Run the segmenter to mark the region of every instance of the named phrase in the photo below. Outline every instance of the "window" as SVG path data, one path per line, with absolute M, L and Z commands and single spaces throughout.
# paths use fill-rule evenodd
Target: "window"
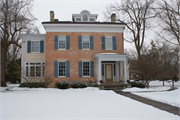
M 104 64 L 102 64 L 102 76 L 104 76 Z
M 76 18 L 76 21 L 81 21 L 81 18 Z
M 114 77 L 116 74 L 116 69 L 115 71 L 116 67 L 115 69 L 115 63 L 114 65 Z
M 90 18 L 91 23 L 93 20 L 94 22 L 94 18 Z
M 112 48 L 112 37 L 110 36 L 106 36 L 105 39 L 105 46 L 106 50 L 112 50 L 113 46 Z
M 26 63 L 26 77 L 41 77 L 45 76 L 45 63 L 41 62 L 43 63 L 39 62 L 37 63 Z
M 88 21 L 88 15 L 87 14 L 83 14 L 83 21 Z
M 59 62 L 59 76 L 61 76 L 65 77 L 66 76 L 65 71 L 65 62 Z
M 58 40 L 59 42 L 58 41 L 59 47 L 59 49 L 66 49 L 66 36 L 59 36 Z
M 90 37 L 88 36 L 82 36 L 82 49 L 90 49 Z
M 35 68 L 36 67 L 32 66 L 30 68 L 30 77 L 35 77 Z
M 90 76 L 90 62 L 83 62 L 83 76 Z
M 31 41 L 32 45 L 32 52 L 40 52 L 40 41 Z

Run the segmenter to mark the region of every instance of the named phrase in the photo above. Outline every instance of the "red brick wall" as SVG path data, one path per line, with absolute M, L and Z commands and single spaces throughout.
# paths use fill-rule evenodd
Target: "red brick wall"
M 66 80 L 70 82 L 73 81 L 77 80 L 86 81 L 90 79 L 91 80 L 96 80 L 97 77 L 96 72 L 96 60 L 93 56 L 98 53 L 117 53 L 122 54 L 124 53 L 123 48 L 123 33 L 90 33 L 92 37 L 93 35 L 94 37 L 94 49 L 92 50 L 79 50 L 78 47 L 78 36 L 82 36 L 80 32 L 75 33 L 75 32 L 68 33 L 52 32 L 47 32 L 46 35 L 46 75 L 48 75 L 52 77 L 53 79 L 53 83 L 58 82 L 56 81 Z M 67 61 L 70 61 L 70 77 L 63 78 L 57 77 L 59 78 L 54 77 L 54 61 L 58 61 L 56 60 L 60 58 L 67 58 Z M 78 61 L 83 61 L 80 59 L 89 59 L 92 61 L 94 61 L 94 77 L 79 77 L 79 74 Z M 54 49 L 54 36 L 58 36 L 60 34 L 65 34 L 66 36 L 70 36 L 70 49 L 68 50 L 59 50 L 59 51 Z M 116 46 L 117 50 L 102 50 L 101 37 L 104 36 L 106 35 L 104 34 L 110 34 L 116 37 Z

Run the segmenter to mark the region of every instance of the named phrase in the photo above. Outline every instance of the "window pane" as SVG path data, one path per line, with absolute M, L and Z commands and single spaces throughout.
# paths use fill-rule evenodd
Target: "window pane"
M 42 69 L 42 76 L 45 76 L 45 66 L 43 66 Z
M 105 45 L 106 49 L 107 50 L 112 50 L 112 37 L 105 37 L 105 41 L 106 47 Z
M 41 75 L 41 66 L 36 66 L 36 77 L 40 77 Z
M 85 14 L 83 16 L 83 21 L 88 21 L 88 16 L 89 15 Z
M 27 65 L 26 70 L 26 77 L 30 76 L 29 75 L 28 72 L 29 70 Z
M 40 42 L 38 41 L 32 41 L 32 52 L 39 52 L 40 50 Z
M 65 76 L 65 62 L 59 62 L 59 76 Z
M 66 36 L 59 36 L 59 49 L 66 49 Z
M 35 77 L 35 68 L 36 67 L 32 66 L 30 68 L 30 77 Z
M 90 21 L 94 21 L 94 18 L 90 18 Z
M 76 21 L 81 21 L 81 18 L 76 18 Z
M 83 49 L 90 49 L 90 37 L 88 36 L 83 36 L 82 39 L 83 45 Z
M 90 76 L 89 63 L 90 62 L 83 62 L 83 76 Z

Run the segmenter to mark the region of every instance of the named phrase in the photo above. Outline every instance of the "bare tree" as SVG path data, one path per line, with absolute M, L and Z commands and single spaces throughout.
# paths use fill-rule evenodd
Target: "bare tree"
M 104 11 L 105 18 L 110 18 L 110 16 L 114 11 L 118 17 L 117 19 L 115 20 L 125 24 L 132 36 L 130 39 L 125 41 L 134 42 L 138 56 L 142 55 L 141 54 L 141 49 L 143 45 L 145 36 L 145 32 L 150 26 L 150 19 L 155 17 L 158 14 L 154 14 L 153 10 L 151 9 L 155 9 L 152 6 L 155 0 L 122 0 L 122 2 L 109 5 L 106 9 L 105 13 Z
M 161 27 L 161 31 L 158 33 L 157 33 L 160 38 L 166 41 L 171 43 L 176 44 L 178 43 L 180 46 L 180 38 L 179 40 L 180 36 L 180 0 L 163 0 L 158 2 L 158 9 L 157 9 L 160 14 L 158 14 L 159 22 L 159 26 Z
M 33 33 L 37 33 L 38 31 L 37 27 L 33 24 L 36 19 L 31 13 L 32 4 L 32 0 L 0 0 L 0 31 L 1 49 L 1 86 L 6 86 L 5 77 L 5 69 L 7 64 L 7 60 L 9 57 L 8 53 L 11 48 L 13 52 L 11 53 L 12 59 L 15 59 L 17 55 L 17 54 L 20 50 L 18 49 L 21 48 L 19 34 L 24 33 L 24 34 Z

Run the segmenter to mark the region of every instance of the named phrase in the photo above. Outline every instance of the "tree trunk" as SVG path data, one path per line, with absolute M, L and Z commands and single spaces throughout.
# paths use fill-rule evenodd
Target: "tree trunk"
M 1 43 L 1 85 L 2 87 L 6 87 L 7 85 L 5 79 L 6 63 L 6 49 Z

